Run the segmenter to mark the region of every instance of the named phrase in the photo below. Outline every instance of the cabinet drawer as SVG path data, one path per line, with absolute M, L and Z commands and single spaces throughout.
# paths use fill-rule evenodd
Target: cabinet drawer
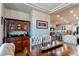
M 22 43 L 21 41 L 17 41 L 16 44 L 21 44 L 19 43 L 23 44 Z
M 31 45 L 28 43 L 24 42 L 23 45 Z
M 20 46 L 15 46 L 15 51 L 23 50 L 22 49 L 22 47 Z
M 24 41 L 23 44 L 28 44 L 29 45 L 31 43 Z

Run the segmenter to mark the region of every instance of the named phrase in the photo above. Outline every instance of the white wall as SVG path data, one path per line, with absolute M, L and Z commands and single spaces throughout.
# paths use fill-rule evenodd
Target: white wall
M 3 28 L 1 22 L 1 16 L 3 16 L 3 7 L 4 9 L 3 4 L 0 3 L 0 45 L 1 45 L 3 37 Z
M 0 5 L 0 28 L 1 28 L 1 8 L 2 10 L 1 6 L 1 2 Z M 1 44 L 1 39 L 2 39 L 0 34 L 0 42 Z M 0 33 L 1 33 L 1 29 L 0 29 Z
M 31 17 L 32 15 L 31 19 L 32 23 L 31 21 L 31 28 L 30 33 L 31 31 L 31 36 L 37 36 L 50 35 L 50 27 L 49 29 L 50 23 L 50 16 L 47 14 L 34 10 L 33 9 L 32 13 Z M 37 29 L 36 26 L 36 20 L 41 20 L 49 22 L 48 23 L 48 29 Z
M 30 20 L 31 20 L 30 31 L 31 38 L 30 39 L 30 51 L 32 51 L 32 45 L 42 44 L 40 43 L 42 43 L 41 38 L 43 37 L 47 37 L 45 36 L 49 37 L 50 35 L 50 15 L 44 13 L 34 10 L 32 10 Z M 47 21 L 48 23 L 48 29 L 37 29 L 36 26 L 36 20 L 38 20 Z M 47 41 L 49 40 L 51 39 L 47 39 Z M 33 39 L 33 43 L 32 41 Z M 34 37 L 35 37 L 35 38 L 34 39 Z M 38 37 L 38 38 L 37 39 L 37 37 Z
M 3 13 L 5 13 L 4 17 L 6 18 L 10 18 L 22 20 L 26 20 L 29 21 L 29 14 L 27 13 L 22 12 L 18 11 L 17 11 L 10 9 L 5 8 L 5 12 Z

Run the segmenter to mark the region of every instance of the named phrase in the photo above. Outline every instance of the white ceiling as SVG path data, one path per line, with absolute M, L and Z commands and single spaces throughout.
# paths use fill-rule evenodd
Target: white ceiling
M 33 9 L 27 5 L 26 5 L 22 3 L 4 3 L 5 8 L 13 9 L 14 10 L 23 12 L 28 13 Z
M 34 3 L 36 4 L 32 3 L 35 5 L 41 8 L 43 8 L 47 10 L 51 10 L 62 4 L 63 3 Z
M 13 9 L 18 11 L 27 12 L 29 13 L 34 9 L 44 12 L 49 14 L 55 12 L 63 10 L 74 5 L 75 5 L 77 4 L 73 4 L 63 3 L 4 3 L 4 5 L 6 8 Z

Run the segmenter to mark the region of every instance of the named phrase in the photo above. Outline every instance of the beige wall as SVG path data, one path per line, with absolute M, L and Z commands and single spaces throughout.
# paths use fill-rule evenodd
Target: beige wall
M 73 29 L 75 26 L 75 24 L 78 24 L 79 20 L 79 4 L 74 6 L 73 6 L 70 8 L 64 10 L 57 13 L 52 13 L 50 16 L 50 24 L 54 26 L 57 24 L 62 24 L 63 25 L 64 24 L 65 25 L 67 30 L 73 30 Z M 58 16 L 59 14 L 59 18 Z
M 57 13 L 53 13 L 51 14 L 51 18 L 50 23 L 52 24 L 56 24 L 56 23 L 61 24 L 65 23 L 64 24 L 68 23 L 71 24 L 72 22 L 72 24 L 77 22 L 78 19 L 77 20 L 76 17 L 78 18 L 79 17 L 79 4 L 77 5 L 72 7 L 62 11 Z M 73 13 L 70 13 L 70 11 L 72 11 L 73 9 Z M 57 17 L 57 15 L 60 15 L 60 17 Z M 76 16 L 74 16 L 72 15 L 76 14 Z M 62 19 L 63 16 L 63 21 Z

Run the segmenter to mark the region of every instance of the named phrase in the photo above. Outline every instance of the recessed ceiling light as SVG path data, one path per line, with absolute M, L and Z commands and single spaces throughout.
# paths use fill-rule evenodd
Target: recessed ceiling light
M 74 18 L 76 15 L 77 14 L 73 14 Z
M 67 23 L 69 23 L 69 21 L 64 21 Z
M 55 23 L 58 24 L 58 22 Z
M 76 19 L 79 19 L 79 17 L 76 17 Z
M 75 11 L 71 10 L 70 9 L 70 13 L 73 13 Z
M 66 20 L 62 20 L 65 22 L 66 22 Z
M 57 15 L 58 19 L 60 16 L 61 15 Z
M 62 20 L 63 20 L 63 17 L 59 18 Z

